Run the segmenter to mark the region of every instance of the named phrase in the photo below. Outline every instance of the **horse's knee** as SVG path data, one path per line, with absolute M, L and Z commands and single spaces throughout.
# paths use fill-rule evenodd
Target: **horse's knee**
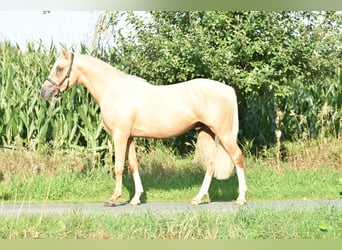
M 213 176 L 214 172 L 214 163 L 213 159 L 208 159 L 206 165 L 207 163 L 206 168 L 206 173 L 211 176 Z
M 115 176 L 122 176 L 124 168 L 124 166 L 115 166 L 115 170 L 114 173 L 115 171 Z
M 244 164 L 243 155 L 241 149 L 238 147 L 236 151 L 235 155 L 233 159 L 233 161 L 237 167 L 244 168 Z
M 244 168 L 243 154 L 237 143 L 226 137 L 222 138 L 220 138 L 221 143 L 232 159 L 235 165 L 241 168 Z

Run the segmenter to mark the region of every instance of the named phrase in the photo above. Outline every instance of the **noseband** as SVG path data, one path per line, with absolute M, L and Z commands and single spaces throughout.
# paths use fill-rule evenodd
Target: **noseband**
M 65 76 L 61 81 L 62 82 L 58 83 L 53 80 L 49 78 L 46 78 L 46 80 L 53 84 L 53 85 L 57 87 L 58 93 L 57 95 L 59 96 L 60 95 L 66 90 L 68 89 L 69 85 L 70 76 L 72 69 L 73 62 L 74 58 L 74 54 L 72 53 L 71 53 L 71 60 L 69 68 L 66 75 Z M 61 85 L 67 80 L 67 84 L 66 88 L 62 91 L 60 89 Z

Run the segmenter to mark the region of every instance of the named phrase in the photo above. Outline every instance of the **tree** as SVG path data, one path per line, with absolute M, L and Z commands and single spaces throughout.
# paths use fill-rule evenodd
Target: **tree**
M 190 12 L 176 11 L 172 12 L 122 12 L 106 13 L 99 23 L 102 29 L 98 34 L 98 50 L 102 56 L 123 71 L 142 77 L 154 84 L 170 84 L 199 77 L 214 79 L 233 86 L 238 94 L 240 118 L 240 136 L 253 140 L 258 145 L 267 145 L 275 141 L 274 133 L 277 127 L 283 131 L 283 136 L 288 139 L 297 138 L 306 133 L 311 137 L 316 136 L 325 124 L 317 118 L 324 104 L 337 109 L 335 113 L 328 116 L 332 119 L 330 131 L 340 132 L 340 124 L 342 96 L 338 80 L 338 70 L 341 66 L 342 17 L 340 13 L 332 12 L 214 12 L 210 11 Z M 104 44 L 100 44 L 102 33 L 109 30 L 115 46 L 107 49 Z M 306 123 L 299 124 L 298 118 L 305 115 Z M 280 121 L 276 124 L 277 114 Z

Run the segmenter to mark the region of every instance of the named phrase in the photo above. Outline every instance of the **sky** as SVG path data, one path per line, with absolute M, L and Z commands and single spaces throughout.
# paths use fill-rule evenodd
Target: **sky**
M 13 44 L 18 44 L 21 49 L 25 49 L 26 45 L 28 41 L 38 41 L 41 39 L 44 45 L 49 46 L 52 40 L 57 47 L 62 44 L 68 47 L 77 47 L 81 42 L 90 45 L 93 38 L 93 33 L 95 29 L 96 22 L 100 12 L 92 11 L 53 11 L 45 14 L 41 11 L 0 11 L 0 42 L 5 39 L 8 40 Z

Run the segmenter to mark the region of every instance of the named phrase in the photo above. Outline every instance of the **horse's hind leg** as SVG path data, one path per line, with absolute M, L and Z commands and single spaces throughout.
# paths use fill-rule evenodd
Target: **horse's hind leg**
M 198 131 L 196 150 L 196 157 L 200 159 L 201 163 L 203 163 L 207 169 L 205 175 L 203 182 L 198 194 L 191 200 L 191 204 L 196 204 L 194 205 L 200 204 L 202 199 L 205 195 L 209 196 L 208 191 L 210 186 L 214 171 L 215 144 L 214 135 L 210 129 L 206 127 L 201 127 Z
M 131 137 L 128 142 L 127 152 L 128 164 L 131 172 L 133 176 L 135 187 L 135 194 L 131 201 L 130 202 L 131 205 L 137 205 L 141 204 L 140 197 L 143 192 L 143 188 L 138 170 L 138 163 L 136 155 L 135 146 L 134 140 Z
M 221 142 L 221 143 L 229 154 L 233 161 L 236 167 L 239 186 L 239 195 L 236 201 L 237 204 L 241 205 L 246 203 L 246 199 L 245 196 L 247 191 L 247 187 L 245 179 L 244 169 L 243 156 L 242 152 L 237 143 L 230 134 L 231 133 L 227 133 L 224 135 L 220 134 L 216 134 Z
M 191 200 L 191 204 L 196 205 L 200 204 L 202 202 L 202 198 L 206 195 L 209 197 L 208 191 L 211 183 L 212 177 L 213 175 L 206 171 L 204 179 L 202 185 L 198 194 Z
M 247 190 L 247 187 L 245 179 L 244 168 L 239 166 L 240 165 L 236 165 L 237 174 L 238 178 L 239 186 L 239 195 L 236 201 L 236 202 L 238 205 L 242 205 L 246 204 L 246 198 L 245 198 Z

